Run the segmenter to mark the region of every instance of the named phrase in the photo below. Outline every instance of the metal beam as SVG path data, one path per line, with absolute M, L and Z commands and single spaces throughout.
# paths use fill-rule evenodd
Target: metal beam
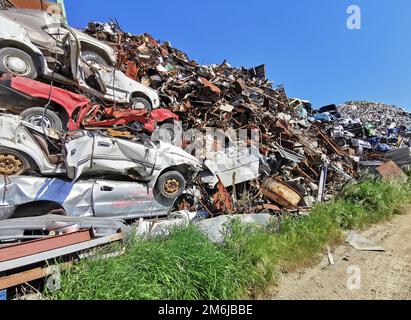
M 39 253 L 46 252 L 51 250 L 60 248 L 88 241 L 92 239 L 92 234 L 91 230 L 85 230 L 83 231 L 77 232 L 59 236 L 43 239 L 35 240 L 6 247 L 0 249 L 0 262 L 12 260 Z
M 0 262 L 0 272 L 11 270 L 15 269 L 20 267 L 27 266 L 40 262 L 45 261 L 52 259 L 79 252 L 95 247 L 114 242 L 118 241 L 123 240 L 123 233 L 118 233 L 120 234 L 112 235 L 107 237 L 96 239 L 62 248 L 55 249 L 47 252 L 40 253 L 33 255 L 11 260 L 3 262 Z

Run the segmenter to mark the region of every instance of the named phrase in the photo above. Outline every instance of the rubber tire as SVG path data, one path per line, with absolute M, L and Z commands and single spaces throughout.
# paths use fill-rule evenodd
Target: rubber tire
M 14 75 L 18 76 L 22 76 L 23 75 L 16 74 L 7 69 L 5 65 L 3 64 L 3 60 L 5 56 L 12 54 L 22 59 L 28 64 L 30 65 L 31 69 L 31 71 L 26 75 L 24 75 L 24 77 L 32 79 L 36 79 L 38 75 L 37 70 L 37 68 L 31 56 L 22 50 L 10 47 L 0 49 L 0 70 L 6 73 L 11 73 Z
M 95 63 L 99 64 L 103 66 L 109 67 L 110 65 L 102 56 L 95 52 L 88 50 L 84 50 L 86 51 L 82 51 L 81 54 L 82 58 L 87 61 L 91 61 Z
M 61 131 L 63 130 L 63 126 L 62 121 L 59 117 L 54 111 L 48 110 L 46 111 L 45 117 L 50 121 L 51 125 L 51 129 L 55 129 L 56 130 Z M 40 107 L 35 107 L 24 110 L 20 115 L 24 121 L 28 121 L 25 119 L 27 119 L 32 116 L 38 115 L 42 116 L 44 113 L 44 108 Z
M 5 147 L 0 147 L 0 155 L 3 154 L 9 154 L 13 155 L 18 158 L 22 162 L 23 166 L 22 170 L 16 174 L 14 175 L 21 175 L 32 168 L 31 163 L 32 163 L 32 159 L 29 158 L 29 157 L 22 153 L 16 150 Z
M 176 171 L 172 171 L 162 174 L 158 179 L 154 191 L 162 198 L 169 200 L 173 200 L 178 198 L 178 197 L 182 195 L 186 187 L 186 182 L 184 177 L 180 172 Z M 164 191 L 164 185 L 168 179 L 176 179 L 180 184 L 180 188 L 177 193 L 171 194 L 170 194 Z
M 150 113 L 152 110 L 152 106 L 150 102 L 146 99 L 141 97 L 134 97 L 136 98 L 132 98 L 130 102 L 132 110 L 133 109 L 137 109 L 137 108 L 134 108 L 134 103 L 136 102 L 140 102 L 144 105 L 144 109 L 148 110 Z M 138 110 L 140 110 L 140 108 L 139 107 Z
M 175 145 L 176 141 L 176 134 L 181 134 L 181 128 L 179 128 L 178 124 L 172 123 L 166 123 L 159 126 L 152 134 L 152 139 L 156 141 L 160 140 L 161 135 L 160 134 L 161 131 L 164 130 L 170 131 L 170 141 L 165 140 L 164 142 L 166 142 Z
M 347 144 L 344 138 L 338 138 L 336 139 L 335 140 L 336 144 L 341 148 L 342 148 Z

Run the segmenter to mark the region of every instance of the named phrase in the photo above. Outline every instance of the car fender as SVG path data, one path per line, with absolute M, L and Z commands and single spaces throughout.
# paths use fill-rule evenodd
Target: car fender
M 84 96 L 56 87 L 34 80 L 22 77 L 13 77 L 11 83 L 11 87 L 16 90 L 23 93 L 36 98 L 49 99 L 57 104 L 63 108 L 66 112 L 71 120 L 74 111 L 81 107 L 85 106 L 89 104 L 90 100 Z
M 157 129 L 157 125 L 169 120 L 178 121 L 179 121 L 179 117 L 171 111 L 167 109 L 161 108 L 157 109 L 155 109 L 150 113 L 149 120 L 145 123 L 144 124 L 144 128 L 149 132 L 153 132 Z
M 135 97 L 140 97 L 143 95 L 149 98 L 150 101 L 152 105 L 152 109 L 156 109 L 160 107 L 160 98 L 157 92 L 157 91 L 154 90 L 150 88 L 131 79 L 130 80 L 134 82 L 132 85 L 133 91 L 131 92 L 130 101 Z
M 11 141 L 5 141 L 0 137 L 0 146 L 9 148 L 23 153 L 30 157 L 33 162 L 37 166 L 41 173 L 46 174 L 57 173 L 55 174 L 61 173 L 66 171 L 61 169 L 61 166 L 56 166 L 49 163 L 46 156 L 41 148 L 37 146 L 36 142 L 30 138 L 31 139 L 25 142 L 28 144 L 15 143 Z
M 86 180 L 76 183 L 55 178 L 36 177 L 26 176 L 9 176 L 6 181 L 0 181 L 0 192 L 6 190 L 4 198 L 4 208 L 7 206 L 16 208 L 18 206 L 30 203 L 41 202 L 49 202 L 54 203 L 60 206 L 71 216 L 93 216 L 92 199 L 92 193 L 94 180 Z M 9 214 L 9 209 L 4 209 L 5 214 Z
M 159 176 L 164 172 L 168 171 L 168 169 L 177 167 L 181 166 L 185 166 L 190 168 L 191 177 L 184 177 L 187 178 L 194 178 L 203 168 L 202 163 L 196 158 L 182 149 L 176 146 L 160 141 L 158 148 L 158 152 L 156 165 L 162 169 L 158 170 L 152 181 L 153 185 L 155 184 Z
M 153 110 L 150 115 L 153 120 L 159 123 L 163 122 L 167 120 L 172 120 L 179 121 L 179 117 L 171 111 L 167 109 L 161 108 L 159 109 Z
M 56 166 L 49 163 L 47 157 L 41 148 L 27 131 L 19 116 L 4 116 L 0 118 L 0 146 L 16 150 L 24 153 L 32 159 L 42 173 L 58 173 L 62 171 Z

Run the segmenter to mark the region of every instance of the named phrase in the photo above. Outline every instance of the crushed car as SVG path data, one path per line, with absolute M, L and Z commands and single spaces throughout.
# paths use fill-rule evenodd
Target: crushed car
M 56 81 L 64 84 L 77 86 L 91 94 L 106 100 L 131 106 L 132 108 L 151 110 L 160 107 L 160 99 L 156 91 L 130 78 L 114 67 L 117 59 L 115 50 L 101 41 L 95 39 L 84 33 L 56 20 L 55 16 L 40 10 L 15 8 L 7 1 L 9 5 L 1 7 L 0 14 L 0 66 L 1 71 L 33 79 L 38 77 Z
M 160 141 L 155 142 L 142 135 L 135 135 L 131 138 L 115 138 L 101 133 L 81 130 L 68 132 L 60 136 L 56 131 L 35 126 L 22 120 L 19 116 L 3 115 L 0 118 L 0 175 L 21 175 L 28 172 L 33 171 L 44 176 L 60 176 L 75 181 L 84 176 L 109 175 L 127 177 L 134 181 L 145 182 L 153 189 L 156 196 L 166 199 L 175 199 L 183 193 L 186 187 L 202 169 L 202 163 L 179 147 Z
M 175 114 L 167 109 L 160 108 L 150 111 L 143 109 L 136 110 L 117 107 L 106 107 L 99 104 L 92 104 L 90 100 L 82 95 L 37 81 L 22 77 L 5 74 L 0 80 L 0 107 L 8 111 L 19 115 L 26 121 L 35 125 L 58 130 L 76 130 L 84 128 L 105 128 L 124 125 L 132 125 L 135 129 L 139 128 L 147 133 L 151 134 L 157 130 L 167 130 L 171 132 L 175 129 L 177 129 L 179 117 Z
M 75 182 L 61 179 L 26 176 L 11 176 L 0 180 L 0 220 L 29 217 L 44 216 L 50 214 L 56 214 L 64 216 L 109 218 L 114 217 L 129 220 L 147 217 L 166 216 L 171 212 L 176 199 L 168 201 L 158 200 L 155 195 L 154 190 L 145 184 L 127 181 L 114 181 L 98 179 L 81 180 Z

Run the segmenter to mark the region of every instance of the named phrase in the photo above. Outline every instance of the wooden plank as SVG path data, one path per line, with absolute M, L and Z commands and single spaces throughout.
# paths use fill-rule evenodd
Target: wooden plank
M 0 278 L 0 290 L 5 289 L 12 287 L 32 281 L 38 279 L 45 277 L 48 275 L 47 270 L 47 268 L 38 268 L 30 270 L 21 273 L 15 274 L 9 276 L 5 276 Z
M 57 267 L 52 266 L 44 268 L 37 268 L 29 270 L 19 273 L 7 276 L 1 277 L 0 280 L 0 290 L 6 289 L 26 283 L 52 275 L 56 267 L 61 270 L 66 268 L 72 265 L 72 261 L 68 263 L 66 263 L 56 266 Z
M 81 231 L 65 235 L 57 236 L 45 239 L 40 239 L 18 244 L 6 247 L 0 249 L 0 262 L 2 262 L 19 258 L 44 252 L 59 248 L 64 247 L 83 242 L 91 240 L 92 236 L 90 230 Z

